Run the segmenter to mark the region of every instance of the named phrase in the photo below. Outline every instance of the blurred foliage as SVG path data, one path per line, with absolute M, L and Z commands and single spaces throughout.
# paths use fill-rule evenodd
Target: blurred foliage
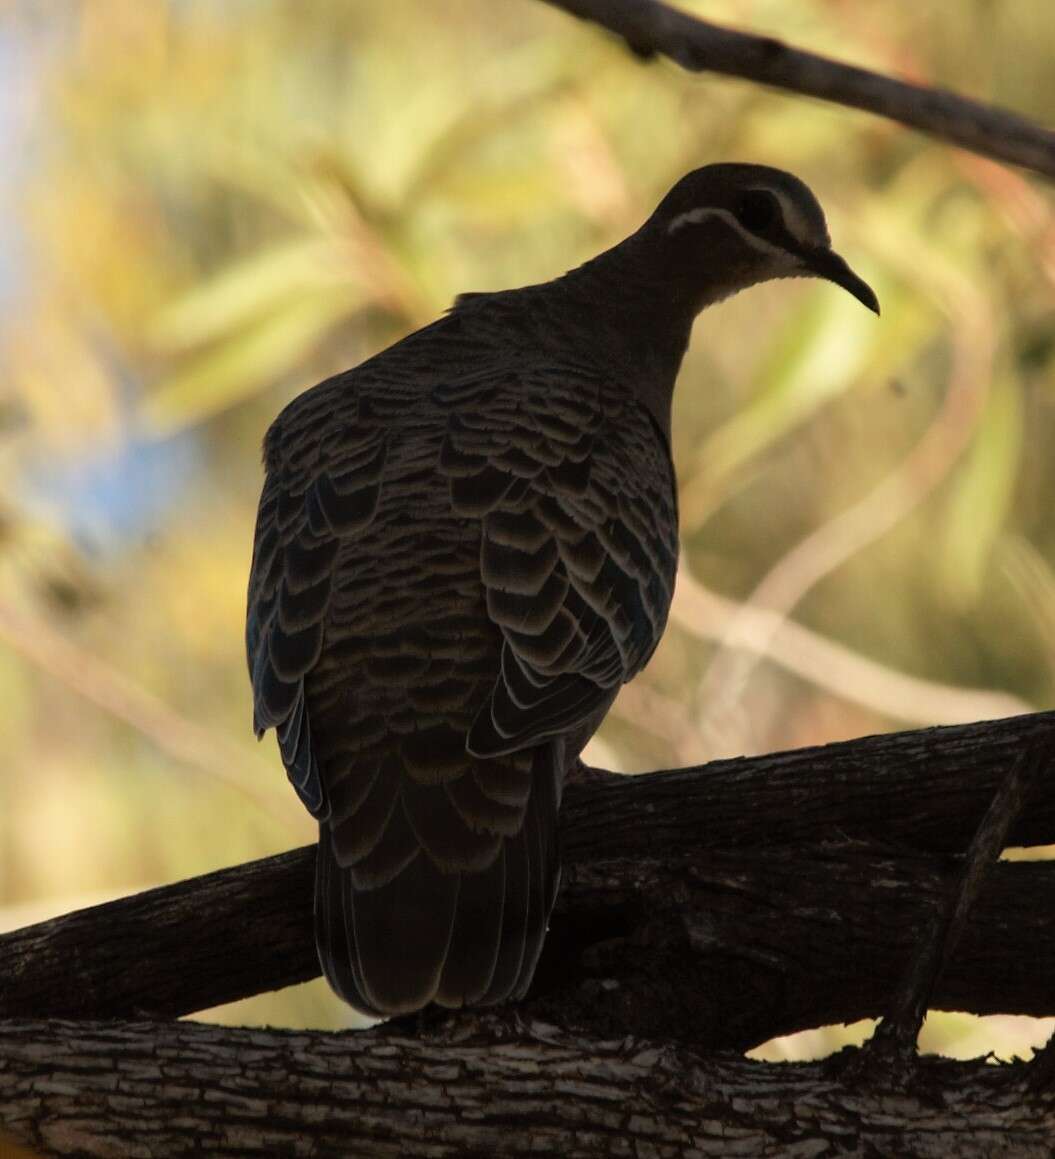
M 701 321 L 681 378 L 673 431 L 683 494 L 684 563 L 703 585 L 742 601 L 761 583 L 784 613 L 900 673 L 1050 705 L 1055 674 L 1055 462 L 1055 219 L 1050 188 L 868 116 L 631 58 L 616 42 L 538 3 L 281 0 L 89 0 L 59 5 L 10 0 L 0 10 L 0 61 L 4 66 L 0 358 L 0 684 L 6 764 L 0 782 L 0 904 L 6 925 L 310 841 L 309 821 L 287 788 L 272 739 L 253 747 L 241 624 L 264 429 L 287 399 L 316 380 L 357 362 L 443 310 L 457 293 L 548 279 L 631 231 L 683 171 L 715 159 L 753 159 L 795 170 L 819 193 L 838 247 L 880 292 L 881 323 L 827 285 L 777 283 L 720 306 Z M 700 12 L 877 68 L 955 86 L 1050 122 L 1055 114 L 1055 29 L 1047 1 L 712 0 Z M 736 713 L 714 721 L 696 696 L 730 659 L 713 635 L 676 626 L 604 729 L 595 758 L 628 770 L 817 742 L 897 727 L 864 686 L 837 698 L 810 678 L 757 657 L 735 685 Z M 319 983 L 230 1008 L 218 1017 L 331 1026 L 348 1017 Z

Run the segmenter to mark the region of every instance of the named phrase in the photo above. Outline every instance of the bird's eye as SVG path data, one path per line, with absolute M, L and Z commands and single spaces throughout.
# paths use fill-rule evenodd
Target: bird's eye
M 761 233 L 775 223 L 780 217 L 779 207 L 775 198 L 770 192 L 755 189 L 744 192 L 737 201 L 734 207 L 734 216 L 747 229 L 754 233 Z

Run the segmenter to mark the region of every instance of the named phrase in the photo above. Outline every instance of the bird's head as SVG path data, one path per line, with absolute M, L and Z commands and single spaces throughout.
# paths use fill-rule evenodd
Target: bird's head
M 820 277 L 841 286 L 878 315 L 880 306 L 874 292 L 831 247 L 823 211 L 810 189 L 793 175 L 767 166 L 728 163 L 710 165 L 689 173 L 676 184 L 658 206 L 641 233 L 662 253 L 664 271 L 695 301 L 697 310 L 750 286 L 775 278 Z

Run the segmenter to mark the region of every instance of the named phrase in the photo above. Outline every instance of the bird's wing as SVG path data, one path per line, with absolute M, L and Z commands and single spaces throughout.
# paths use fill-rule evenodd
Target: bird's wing
M 328 815 L 329 806 L 312 743 L 304 683 L 322 652 L 324 627 L 331 600 L 334 565 L 342 538 L 361 532 L 375 516 L 387 447 L 384 433 L 375 427 L 359 427 L 353 422 L 319 423 L 301 397 L 272 426 L 265 447 L 267 474 L 258 512 L 247 602 L 246 646 L 254 698 L 254 727 L 258 736 L 275 727 L 287 773 L 307 809 L 320 819 Z M 290 424 L 299 426 L 291 438 Z
M 619 686 L 640 671 L 660 639 L 671 600 L 677 556 L 677 514 L 672 470 L 665 440 L 645 410 L 587 375 L 569 376 L 557 387 L 548 374 L 533 382 L 524 374 L 517 390 L 463 395 L 452 404 L 439 467 L 449 478 L 453 509 L 481 520 L 480 570 L 490 618 L 503 634 L 501 674 L 469 733 L 468 750 L 483 757 L 509 753 L 585 725 L 606 708 Z
M 556 818 L 562 768 L 556 742 L 493 758 L 480 758 L 466 751 L 466 731 L 500 672 L 501 635 L 488 618 L 478 569 L 479 521 L 455 513 L 436 465 L 446 414 L 420 385 L 420 373 L 390 356 L 385 367 L 345 377 L 340 393 L 323 386 L 302 396 L 277 420 L 267 441 L 267 480 L 261 502 L 250 587 L 247 637 L 258 732 L 275 726 L 287 770 L 303 801 L 321 821 L 315 904 L 317 944 L 324 972 L 335 990 L 360 1010 L 378 1014 L 405 1013 L 433 1000 L 449 1005 L 503 1000 L 523 993 L 533 974 L 557 887 Z

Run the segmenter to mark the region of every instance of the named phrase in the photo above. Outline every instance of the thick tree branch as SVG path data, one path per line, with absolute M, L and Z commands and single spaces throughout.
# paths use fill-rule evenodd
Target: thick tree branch
M 257 1156 L 428 1157 L 560 1155 L 572 1159 L 616 1154 L 679 1157 L 738 1154 L 762 1157 L 829 1154 L 978 1157 L 1012 1153 L 1019 1159 L 1047 1159 L 1055 1146 L 1055 1100 L 1049 1087 L 1035 1092 L 1026 1086 L 1027 1067 L 928 1061 L 922 1068 L 941 1100 L 882 1090 L 860 1090 L 834 1079 L 824 1064 L 767 1065 L 732 1056 L 709 1056 L 628 1036 L 606 1039 L 579 1035 L 514 1013 L 465 1013 L 453 1029 L 407 1036 L 383 1030 L 336 1035 L 220 1028 L 192 1024 L 0 1023 L 0 1118 L 11 1132 L 46 1153 L 65 1156 Z
M 937 852 L 959 853 L 965 850 L 1004 776 L 1024 747 L 1031 747 L 1055 729 L 1055 712 L 1042 712 L 994 721 L 890 733 L 756 757 L 719 760 L 702 766 L 639 777 L 608 777 L 602 785 L 570 786 L 560 813 L 564 863 L 702 849 L 724 849 L 818 842 L 834 834 Z M 1048 781 L 1036 787 L 1010 832 L 1009 845 L 1023 846 L 1055 843 L 1055 793 Z
M 624 39 L 638 56 L 665 55 L 689 71 L 722 73 L 875 113 L 976 153 L 1027 168 L 1055 178 L 1055 134 L 1014 113 L 943 90 L 912 84 L 791 47 L 774 38 L 754 35 L 706 22 L 656 0 L 545 0 L 577 17 L 597 23 Z
M 599 1034 L 632 1032 L 714 1046 L 746 1048 L 779 1033 L 880 1014 L 921 930 L 946 898 L 956 864 L 947 858 L 895 856 L 850 843 L 812 852 L 791 846 L 761 853 L 702 853 L 675 861 L 614 861 L 573 868 L 554 918 L 534 990 L 522 1008 L 554 1022 L 587 1027 Z M 318 973 L 311 930 L 311 848 L 88 911 L 8 936 L 0 967 L 10 971 L 0 1004 L 1 1016 L 167 1017 L 311 978 Z M 1046 862 L 1000 865 L 933 1000 L 937 1007 L 988 1013 L 1055 1014 L 1050 980 L 1055 957 L 1055 865 Z
M 1009 763 L 1020 749 L 1051 732 L 1053 713 L 986 724 L 904 733 L 751 760 L 718 762 L 699 770 L 571 786 L 563 816 L 567 881 L 528 1009 L 563 1024 L 587 1025 L 595 1034 L 638 1032 L 713 1045 L 745 1046 L 793 1029 L 880 1013 L 920 929 L 946 897 L 958 863 L 947 855 L 965 848 Z M 317 973 L 311 929 L 311 848 L 170 886 L 15 932 L 0 939 L 0 1017 L 175 1015 L 309 978 Z M 979 1012 L 1055 1013 L 1049 981 L 1055 957 L 1055 863 L 1000 865 L 935 996 L 935 1005 Z M 1055 840 L 1055 800 L 1048 789 L 1035 793 L 1017 827 L 1017 841 Z

